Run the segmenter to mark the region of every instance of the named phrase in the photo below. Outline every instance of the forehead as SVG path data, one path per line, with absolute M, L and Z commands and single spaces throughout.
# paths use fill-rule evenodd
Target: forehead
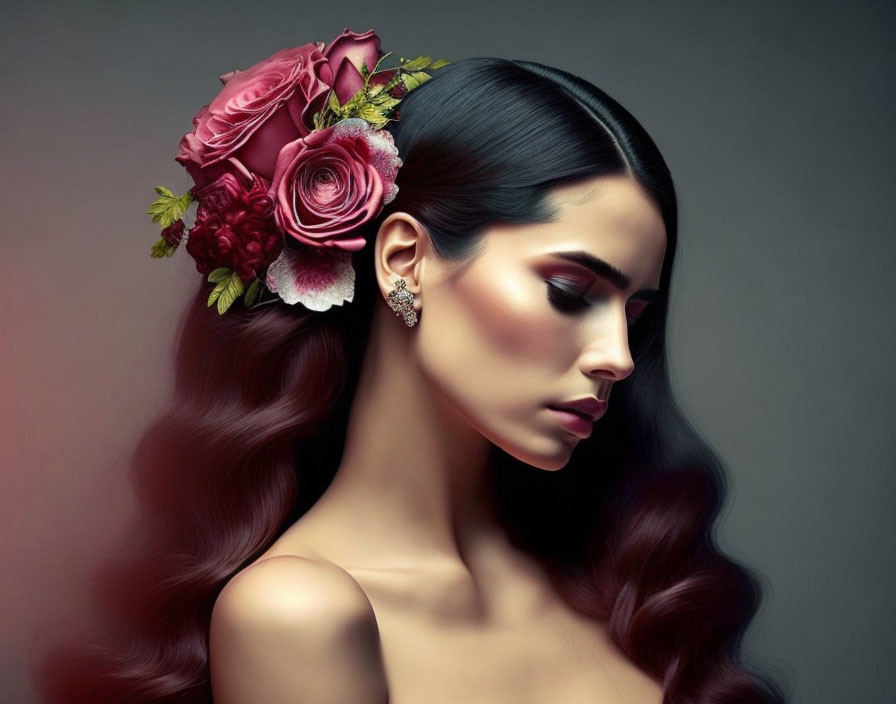
M 554 222 L 521 225 L 503 224 L 488 231 L 486 257 L 517 258 L 528 261 L 540 261 L 558 251 L 583 250 L 612 264 L 630 276 L 635 287 L 657 287 L 666 247 L 665 225 L 658 207 L 640 184 L 627 176 L 598 176 L 581 182 L 552 189 L 546 204 L 555 211 Z

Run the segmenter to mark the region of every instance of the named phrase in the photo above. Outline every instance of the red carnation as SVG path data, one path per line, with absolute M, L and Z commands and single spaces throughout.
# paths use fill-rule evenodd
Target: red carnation
M 270 264 L 279 256 L 283 246 L 283 240 L 273 217 L 274 203 L 267 193 L 269 183 L 256 175 L 248 188 L 240 177 L 228 172 L 196 192 L 198 204 L 195 223 L 189 232 L 185 250 L 196 260 L 196 269 L 205 276 L 218 268 L 225 267 L 234 270 L 245 283 L 257 276 L 259 269 Z
M 170 225 L 162 230 L 161 235 L 165 242 L 170 247 L 175 247 L 179 245 L 182 239 L 185 229 L 185 224 L 183 220 L 179 218 Z

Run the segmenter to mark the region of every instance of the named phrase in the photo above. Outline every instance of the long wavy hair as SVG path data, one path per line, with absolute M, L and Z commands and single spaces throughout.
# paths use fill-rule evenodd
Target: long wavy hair
M 394 211 L 408 212 L 426 227 L 438 256 L 456 260 L 471 257 L 484 229 L 497 222 L 528 223 L 550 219 L 544 200 L 550 188 L 605 174 L 628 174 L 641 184 L 660 207 L 668 238 L 659 298 L 632 327 L 629 338 L 636 370 L 616 386 L 609 410 L 561 471 L 547 472 L 522 463 L 494 446 L 490 467 L 498 492 L 502 520 L 514 543 L 544 563 L 561 598 L 580 613 L 607 623 L 612 640 L 635 664 L 663 682 L 664 704 L 785 703 L 785 694 L 772 677 L 746 664 L 741 641 L 760 604 L 764 578 L 720 552 L 712 531 L 728 489 L 722 462 L 683 415 L 671 392 L 667 363 L 666 326 L 671 275 L 677 240 L 677 208 L 673 180 L 657 146 L 631 114 L 601 90 L 572 74 L 533 62 L 474 57 L 448 65 L 402 100 L 398 121 L 388 124 L 404 163 L 398 175 L 399 194 L 367 228 L 368 246 L 356 254 L 356 294 L 353 302 L 319 313 L 281 303 L 249 312 L 235 305 L 223 316 L 205 305 L 210 284 L 203 281 L 180 321 L 174 360 L 176 387 L 172 400 L 142 435 L 133 452 L 130 477 L 141 506 L 117 555 L 96 567 L 93 588 L 102 616 L 86 633 L 73 630 L 32 659 L 32 679 L 47 702 L 212 702 L 207 645 L 212 607 L 225 582 L 261 554 L 319 498 L 336 472 L 377 295 L 371 241 L 382 219 Z

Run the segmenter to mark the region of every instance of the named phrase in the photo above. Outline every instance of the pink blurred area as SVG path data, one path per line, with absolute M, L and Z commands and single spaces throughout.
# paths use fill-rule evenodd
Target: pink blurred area
M 150 248 L 160 231 L 146 213 L 158 183 L 182 193 L 190 185 L 186 174 L 173 158 L 179 138 L 191 125 L 159 124 L 132 84 L 111 90 L 89 106 L 68 100 L 63 131 L 47 96 L 57 105 L 80 89 L 49 73 L 38 83 L 22 76 L 12 89 L 20 99 L 5 106 L 2 125 L 5 141 L 0 177 L 3 255 L 0 259 L 0 560 L 3 571 L 0 592 L 2 702 L 37 702 L 26 681 L 26 650 L 42 628 L 53 634 L 57 617 L 86 612 L 90 573 L 117 542 L 136 504 L 128 479 L 130 451 L 143 427 L 165 402 L 171 389 L 170 360 L 173 330 L 183 304 L 200 277 L 183 251 L 163 260 L 151 259 Z

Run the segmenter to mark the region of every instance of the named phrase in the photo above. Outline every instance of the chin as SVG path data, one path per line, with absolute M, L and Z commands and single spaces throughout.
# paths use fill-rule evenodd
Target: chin
M 557 436 L 551 436 L 523 423 L 511 422 L 506 425 L 503 432 L 493 425 L 487 426 L 476 418 L 468 415 L 467 420 L 485 439 L 508 455 L 534 468 L 549 471 L 558 471 L 568 464 L 572 454 L 580 439 L 570 434 L 566 434 L 565 441 L 560 441 Z
M 571 455 L 571 451 L 568 451 L 560 455 L 544 458 L 537 458 L 530 462 L 528 462 L 531 466 L 548 471 L 557 471 L 563 469 L 569 462 Z
M 557 471 L 562 469 L 569 463 L 575 444 L 550 442 L 542 451 L 537 451 L 532 448 L 522 448 L 516 445 L 491 441 L 509 455 L 520 461 L 534 468 L 549 471 Z

